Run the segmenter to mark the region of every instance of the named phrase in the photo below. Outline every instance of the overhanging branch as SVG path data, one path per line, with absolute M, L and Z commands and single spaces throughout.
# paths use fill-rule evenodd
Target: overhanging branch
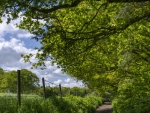
M 130 26 L 137 22 L 138 22 L 150 16 L 150 10 L 149 12 L 145 12 L 142 16 L 139 16 L 139 15 L 130 19 L 123 25 L 119 28 L 116 30 L 121 30 L 122 31 L 126 29 Z
M 35 7 L 30 7 L 31 10 L 41 12 L 47 14 L 55 11 L 59 9 L 68 8 L 75 7 L 76 6 L 81 2 L 83 1 L 81 0 L 77 0 L 71 3 L 72 4 L 67 4 L 55 6 L 49 9 L 45 9 L 43 8 L 39 9 Z
M 59 9 L 68 8 L 74 7 L 81 3 L 83 0 L 77 0 L 73 2 L 69 4 L 69 3 L 61 5 L 58 5 L 53 7 L 49 9 L 40 8 L 40 9 L 36 7 L 30 7 L 30 9 L 36 11 L 41 12 L 47 14 L 55 11 Z M 110 3 L 116 3 L 119 2 L 117 3 L 122 2 L 141 2 L 150 1 L 148 0 L 106 0 Z M 99 0 L 94 0 L 97 1 L 101 1 Z

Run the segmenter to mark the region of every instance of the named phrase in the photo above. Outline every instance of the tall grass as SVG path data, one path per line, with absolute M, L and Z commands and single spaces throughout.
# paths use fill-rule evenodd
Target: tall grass
M 84 98 L 81 97 L 71 96 L 61 98 L 59 97 L 54 96 L 56 97 L 52 97 L 45 100 L 42 99 L 44 98 L 22 98 L 22 104 L 19 108 L 17 105 L 17 99 L 15 98 L 9 98 L 3 97 L 0 98 L 0 102 L 4 104 L 2 104 L 0 106 L 0 113 L 92 113 L 101 103 L 102 105 L 102 98 L 93 96 L 88 96 Z M 7 101 L 6 105 L 5 102 L 5 101 Z

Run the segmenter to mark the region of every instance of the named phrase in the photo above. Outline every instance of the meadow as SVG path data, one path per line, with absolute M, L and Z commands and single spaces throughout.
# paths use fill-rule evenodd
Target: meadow
M 1 93 L 0 96 L 0 113 L 90 113 L 94 112 L 94 111 L 98 106 L 102 104 L 102 98 L 91 95 L 89 95 L 83 98 L 84 97 L 72 96 L 68 96 L 60 98 L 59 96 L 53 96 L 45 100 L 41 97 L 37 95 L 22 95 L 21 102 L 21 106 L 18 106 L 17 101 L 16 95 L 14 94 L 7 95 L 7 96 Z

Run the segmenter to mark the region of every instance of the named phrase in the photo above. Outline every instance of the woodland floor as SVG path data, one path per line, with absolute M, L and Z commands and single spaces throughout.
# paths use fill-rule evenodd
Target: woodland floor
M 104 104 L 100 106 L 96 109 L 95 113 L 112 113 L 113 111 L 113 110 L 112 106 L 110 102 L 105 102 Z

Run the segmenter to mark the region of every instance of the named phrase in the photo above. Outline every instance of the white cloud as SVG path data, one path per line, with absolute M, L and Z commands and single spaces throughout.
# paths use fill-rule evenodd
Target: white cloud
M 82 83 L 77 83 L 79 82 L 71 81 L 73 82 L 64 83 L 63 82 L 62 87 L 72 87 L 70 88 L 75 87 L 84 87 Z
M 61 73 L 61 69 L 58 69 L 53 72 L 54 73 Z
M 58 79 L 57 81 L 53 81 L 55 82 L 53 83 L 58 85 L 62 83 L 62 80 Z
M 59 69 L 58 70 L 57 65 L 52 66 L 51 67 L 50 62 L 46 62 L 47 67 L 48 68 L 44 70 L 36 69 L 30 69 L 31 65 L 30 63 L 24 63 L 23 57 L 22 59 L 20 55 L 21 54 L 27 54 L 31 53 L 34 54 L 34 55 L 31 59 L 31 61 L 35 62 L 37 61 L 34 57 L 36 53 L 38 51 L 28 47 L 26 46 L 29 46 L 29 43 L 25 43 L 23 39 L 31 37 L 33 35 L 24 30 L 19 29 L 15 27 L 14 23 L 19 23 L 19 20 L 15 20 L 11 23 L 9 24 L 5 24 L 6 20 L 3 20 L 5 21 L 1 24 L 0 31 L 0 68 L 1 66 L 4 70 L 13 71 L 11 70 L 26 69 L 31 70 L 32 72 L 37 74 L 41 81 L 42 76 L 43 78 L 44 76 L 45 80 L 52 82 L 50 83 L 60 84 L 60 83 L 65 87 L 71 87 L 78 86 L 80 87 L 79 83 L 76 83 L 76 81 L 72 79 L 68 76 L 66 74 L 62 74 L 61 69 Z M 30 46 L 34 46 L 34 43 L 33 45 Z
M 83 83 L 81 81 L 77 81 L 72 78 L 69 77 L 63 81 L 66 81 L 62 83 L 62 86 L 65 87 L 84 87 Z
M 6 18 L 3 18 L 3 21 L 0 25 L 1 26 L 0 29 L 0 34 L 1 36 L 5 36 L 6 34 L 13 35 L 14 35 L 18 38 L 31 38 L 33 35 L 34 37 L 34 35 L 25 30 L 24 30 L 17 28 L 15 24 L 19 24 L 20 22 L 20 20 L 18 19 L 12 21 L 11 23 L 7 24 L 6 22 Z
M 44 77 L 44 79 L 48 81 L 54 77 L 52 74 L 44 74 L 46 75 L 42 75 L 41 78 Z
M 68 78 L 63 81 L 67 82 L 70 82 L 71 80 L 72 79 Z
M 4 49 L 5 48 L 11 48 L 12 50 L 17 52 L 18 53 L 26 53 L 24 54 L 29 53 L 33 53 L 34 55 L 37 51 L 38 50 L 28 49 L 26 48 L 23 41 L 22 43 L 20 39 L 12 38 L 8 41 L 7 42 L 4 38 L 2 39 L 1 37 L 0 42 L 0 50 Z M 3 53 L 2 51 L 1 53 Z
M 9 47 L 8 48 L 4 47 L 1 49 L 0 50 L 0 60 L 1 58 L 0 63 L 2 64 L 6 64 L 4 63 L 8 64 L 6 63 L 12 63 L 19 60 L 21 58 L 19 53 L 16 52 L 16 51 Z M 13 57 L 10 57 L 11 56 Z
M 19 34 L 18 32 L 17 37 L 20 38 L 29 38 L 35 36 L 32 34 L 26 32 L 28 31 L 22 30 L 22 33 Z
M 22 53 L 28 54 L 29 53 L 36 53 L 36 51 L 32 49 L 27 49 L 25 46 L 24 42 L 23 42 L 19 39 L 12 38 L 8 41 L 7 42 L 4 38 L 0 38 L 0 67 L 1 67 L 5 70 L 12 71 L 10 70 L 26 69 L 31 70 L 34 74 L 35 72 L 40 79 L 41 81 L 42 77 L 46 78 L 44 79 L 50 82 L 59 85 L 57 84 L 62 84 L 62 87 L 74 87 L 76 86 L 81 87 L 81 84 L 78 83 L 74 80 L 69 77 L 65 74 L 62 74 L 61 69 L 57 69 L 57 67 L 55 64 L 54 66 L 48 65 L 48 61 L 47 64 L 48 68 L 44 70 L 36 69 L 30 69 L 31 65 L 30 63 L 24 63 L 23 57 L 22 59 L 20 55 Z M 33 61 L 36 59 L 32 58 L 32 62 Z M 40 84 L 42 85 L 41 82 Z
M 5 41 L 1 36 L 0 39 L 0 43 L 4 41 Z
M 30 70 L 32 69 L 30 69 L 31 65 L 30 63 L 24 63 L 24 61 L 22 57 L 19 55 L 23 53 L 24 54 L 32 53 L 35 54 L 37 50 L 31 49 L 26 48 L 24 42 L 23 43 L 20 39 L 12 38 L 8 41 L 7 42 L 4 38 L 0 38 L 0 67 L 1 67 L 5 70 L 9 70 L 9 71 L 13 70 L 24 69 L 28 69 L 37 74 L 40 79 L 43 77 L 44 77 L 46 81 L 47 80 L 53 82 L 58 83 L 62 82 L 62 80 L 56 81 L 59 77 L 59 79 L 64 79 L 68 76 L 64 75 L 62 75 L 60 69 L 57 69 L 56 64 L 55 66 L 51 66 L 49 65 L 47 69 L 43 70 L 37 69 Z M 32 57 L 32 61 L 36 61 L 37 60 Z M 55 70 L 57 71 L 52 71 Z
M 28 63 L 25 64 L 23 58 L 21 58 L 20 54 L 35 53 L 36 53 L 36 51 L 32 49 L 27 49 L 24 44 L 23 42 L 22 42 L 18 39 L 12 38 L 8 41 L 7 42 L 4 38 L 0 38 L 0 66 L 2 66 L 6 68 L 7 67 L 9 67 L 10 70 L 10 67 L 26 68 L 29 67 L 30 64 Z

